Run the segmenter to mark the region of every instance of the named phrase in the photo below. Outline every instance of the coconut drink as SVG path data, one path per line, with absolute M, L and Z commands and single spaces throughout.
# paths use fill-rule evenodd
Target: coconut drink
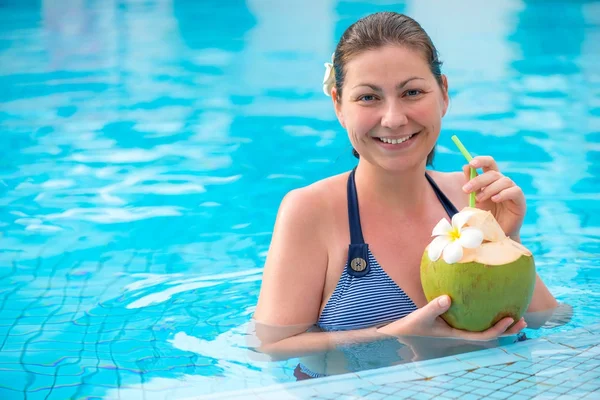
M 511 317 L 516 322 L 523 316 L 531 301 L 535 285 L 536 277 L 533 255 L 527 248 L 506 236 L 490 212 L 467 207 L 452 218 L 452 225 L 445 218 L 433 229 L 436 237 L 426 249 L 422 257 L 420 274 L 423 290 L 428 301 L 442 295 L 449 295 L 452 299 L 450 309 L 441 316 L 448 324 L 455 328 L 470 331 L 483 331 L 491 327 L 505 317 Z
M 451 327 L 469 331 L 483 331 L 493 326 L 503 318 L 510 317 L 516 322 L 520 320 L 531 302 L 537 278 L 532 254 L 527 248 L 508 237 L 490 212 L 475 208 L 475 193 L 470 193 L 469 206 L 453 216 L 451 224 L 444 218 L 434 228 L 431 236 L 435 237 L 427 247 L 422 257 L 420 273 L 423 290 L 428 302 L 441 295 L 450 295 L 451 303 L 449 310 L 441 316 Z M 453 135 L 452 139 L 469 163 L 472 157 L 457 137 Z M 477 175 L 475 169 L 471 167 L 470 174 L 471 180 Z

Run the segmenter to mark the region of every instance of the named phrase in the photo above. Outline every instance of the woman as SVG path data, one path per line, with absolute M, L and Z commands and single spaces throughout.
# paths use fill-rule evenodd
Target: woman
M 483 173 L 470 181 L 466 165 L 462 173 L 425 172 L 433 158 L 434 149 L 449 102 L 447 78 L 441 74 L 437 52 L 429 37 L 417 22 L 402 14 L 386 12 L 367 16 L 349 27 L 340 39 L 334 54 L 331 80 L 326 74 L 324 90 L 331 95 L 338 120 L 346 130 L 359 162 L 354 171 L 325 179 L 287 194 L 281 203 L 265 268 L 260 295 L 254 318 L 260 325 L 288 327 L 280 331 L 258 330 L 263 351 L 272 354 L 291 355 L 330 349 L 339 343 L 372 341 L 383 336 L 433 336 L 483 340 L 518 332 L 526 326 L 524 320 L 503 319 L 487 331 L 476 333 L 460 331 L 449 327 L 439 316 L 450 307 L 450 297 L 442 296 L 428 303 L 421 288 L 419 268 L 422 253 L 431 240 L 431 232 L 436 223 L 468 205 L 468 193 L 477 193 L 476 207 L 491 211 L 507 235 L 517 242 L 527 207 L 522 190 L 500 172 L 493 157 L 475 157 L 469 166 L 483 169 Z M 556 308 L 556 301 L 538 276 L 529 312 Z M 369 274 L 355 273 L 363 267 L 349 265 L 353 252 L 365 250 L 370 261 Z M 307 332 L 306 328 L 315 324 L 320 328 L 319 332 Z

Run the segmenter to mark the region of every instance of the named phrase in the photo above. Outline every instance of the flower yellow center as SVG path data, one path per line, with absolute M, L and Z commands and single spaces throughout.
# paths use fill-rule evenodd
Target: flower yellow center
M 449 235 L 452 240 L 453 241 L 458 240 L 460 237 L 461 236 L 460 231 L 458 228 L 453 228 L 449 233 Z

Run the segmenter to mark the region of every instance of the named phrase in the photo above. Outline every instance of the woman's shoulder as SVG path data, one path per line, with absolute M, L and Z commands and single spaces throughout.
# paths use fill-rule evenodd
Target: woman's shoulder
M 439 172 L 441 171 L 428 170 L 427 172 L 441 190 L 459 210 L 467 206 L 468 204 L 468 195 L 461 188 L 468 182 L 463 172 Z
M 320 221 L 330 213 L 333 209 L 337 209 L 341 201 L 344 201 L 346 195 L 345 188 L 346 182 L 349 172 L 328 177 L 315 182 L 303 187 L 297 188 L 290 191 L 285 195 L 281 203 L 279 213 L 282 214 L 293 213 L 302 220 L 306 222 Z

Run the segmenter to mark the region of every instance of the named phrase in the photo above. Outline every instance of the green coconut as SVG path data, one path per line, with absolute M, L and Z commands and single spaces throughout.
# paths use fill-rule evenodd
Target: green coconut
M 465 208 L 474 213 L 465 226 L 478 227 L 483 233 L 484 241 L 477 249 L 464 249 L 462 260 L 453 264 L 447 264 L 442 257 L 435 261 L 430 260 L 426 249 L 422 257 L 420 274 L 423 289 L 428 302 L 441 295 L 449 295 L 452 300 L 450 309 L 441 316 L 451 326 L 458 329 L 477 332 L 486 330 L 505 317 L 510 317 L 517 321 L 522 317 L 531 302 L 536 280 L 535 264 L 532 254 L 528 249 L 506 236 L 492 215 L 486 211 L 470 208 Z

